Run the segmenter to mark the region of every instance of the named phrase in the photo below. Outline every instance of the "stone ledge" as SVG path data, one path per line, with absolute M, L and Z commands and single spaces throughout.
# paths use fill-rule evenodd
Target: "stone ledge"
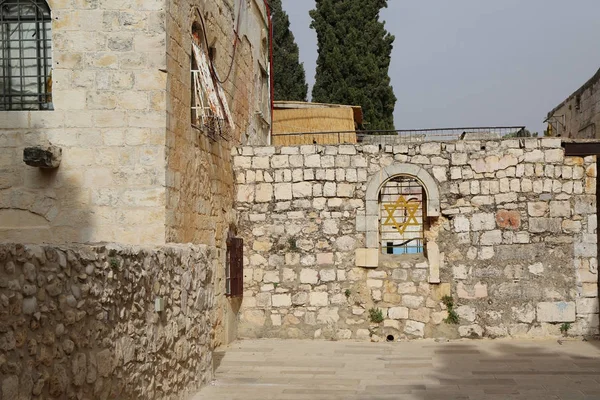
M 50 145 L 46 146 L 38 146 L 26 147 L 23 152 L 23 161 L 29 166 L 47 169 L 53 169 L 59 167 L 62 157 L 62 149 L 56 146 Z

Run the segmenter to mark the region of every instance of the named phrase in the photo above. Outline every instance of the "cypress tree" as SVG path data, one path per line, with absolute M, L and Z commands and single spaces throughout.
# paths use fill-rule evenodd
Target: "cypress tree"
M 318 54 L 315 84 L 312 93 L 313 102 L 336 103 L 362 106 L 366 128 L 370 130 L 394 130 L 393 114 L 396 98 L 391 87 L 388 73 L 393 45 L 394 36 L 388 33 L 379 17 L 381 9 L 387 7 L 387 0 L 316 0 L 316 9 L 309 12 L 312 18 L 311 28 L 316 30 L 318 42 Z
M 293 34 L 290 29 L 290 24 L 288 14 L 283 10 L 281 0 L 270 0 L 273 22 L 273 60 L 274 100 L 302 101 L 306 101 L 308 88 L 305 77 L 305 71 L 302 63 L 299 62 L 299 50 Z

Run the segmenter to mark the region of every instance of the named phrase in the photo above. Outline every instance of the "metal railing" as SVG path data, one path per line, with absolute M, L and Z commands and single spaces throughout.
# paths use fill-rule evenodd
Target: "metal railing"
M 524 126 L 496 126 L 492 127 L 471 127 L 401 130 L 391 130 L 323 132 L 306 132 L 296 133 L 274 134 L 274 138 L 285 138 L 289 143 L 298 140 L 298 144 L 306 144 L 307 139 L 315 144 L 352 143 L 377 144 L 398 144 L 437 141 L 480 140 L 496 140 L 517 137 L 525 137 L 528 133 Z M 326 142 L 322 142 L 322 138 L 327 138 Z

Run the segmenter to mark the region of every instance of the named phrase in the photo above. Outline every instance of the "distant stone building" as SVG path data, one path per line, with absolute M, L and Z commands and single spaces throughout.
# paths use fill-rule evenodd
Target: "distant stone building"
M 549 132 L 551 136 L 557 136 L 567 138 L 590 139 L 600 138 L 600 68 L 597 73 L 575 92 L 554 109 L 548 113 L 547 119 Z
M 173 398 L 195 390 L 212 375 L 212 348 L 235 339 L 238 298 L 225 297 L 235 279 L 227 274 L 227 245 L 235 234 L 234 187 L 231 148 L 241 144 L 268 144 L 270 139 L 269 18 L 264 0 L 74 0 L 0 0 L 0 244 L 0 308 L 0 344 L 0 366 L 1 398 L 53 397 L 58 398 Z M 4 363 L 22 362 L 29 367 L 9 372 Z M 24 163 L 24 149 L 29 148 L 27 163 L 60 167 L 40 168 Z

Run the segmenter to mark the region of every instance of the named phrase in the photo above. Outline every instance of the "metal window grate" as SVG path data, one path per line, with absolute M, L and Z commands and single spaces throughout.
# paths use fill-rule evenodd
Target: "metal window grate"
M 241 297 L 243 294 L 243 239 L 232 237 L 227 240 L 226 290 L 226 295 L 233 297 Z
M 52 109 L 52 79 L 51 72 L 52 68 L 51 53 L 52 48 L 50 7 L 44 0 L 0 0 L 0 41 L 1 45 L 0 54 L 0 110 L 45 110 Z
M 402 176 L 398 176 L 388 181 L 380 191 L 380 227 L 381 249 L 384 254 L 418 254 L 424 252 L 424 226 L 425 216 L 423 204 L 425 200 L 425 193 L 419 181 L 414 178 Z

